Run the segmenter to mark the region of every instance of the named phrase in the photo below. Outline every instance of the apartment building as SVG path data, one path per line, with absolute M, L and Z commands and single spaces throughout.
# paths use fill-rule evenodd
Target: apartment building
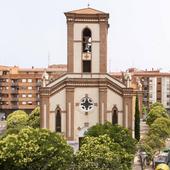
M 123 81 L 127 86 L 129 81 L 130 82 L 130 86 L 133 87 L 137 87 L 139 83 L 142 85 L 143 95 L 143 105 L 145 105 L 149 111 L 149 109 L 151 104 L 155 102 L 159 102 L 163 104 L 166 109 L 170 112 L 170 72 L 162 72 L 159 70 L 153 70 L 155 69 L 149 70 L 139 70 L 134 68 L 130 68 L 132 69 L 128 69 L 126 72 L 122 72 L 112 73 L 113 76 Z M 128 74 L 130 78 L 128 81 L 127 76 Z
M 4 113 L 8 114 L 16 110 L 20 109 L 24 110 L 28 113 L 32 111 L 35 107 L 40 105 L 40 87 L 42 86 L 43 78 L 44 75 L 48 75 L 48 80 L 49 82 L 54 80 L 61 75 L 65 73 L 67 69 L 67 65 L 52 65 L 47 68 L 20 68 L 16 66 L 11 67 L 5 66 L 0 66 L 0 113 Z

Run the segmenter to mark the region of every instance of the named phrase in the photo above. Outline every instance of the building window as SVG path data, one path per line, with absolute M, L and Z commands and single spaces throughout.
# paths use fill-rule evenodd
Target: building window
M 25 98 L 26 96 L 26 94 L 22 94 L 22 97 Z
M 32 101 L 28 101 L 28 105 L 32 105 Z
M 32 95 L 33 94 L 28 94 L 28 98 L 29 96 L 31 99 Z
M 28 90 L 32 90 L 32 87 L 30 86 L 28 86 Z
M 61 108 L 60 110 L 59 106 L 57 106 L 56 111 L 56 132 L 61 132 Z
M 25 83 L 26 81 L 26 79 L 22 79 L 22 82 Z
M 114 106 L 112 110 L 112 123 L 113 125 L 118 124 L 118 110 L 116 106 Z
M 28 79 L 28 82 L 31 83 L 32 81 L 32 79 Z
M 83 63 L 83 72 L 86 73 L 91 72 L 91 61 L 88 61 L 84 60 Z
M 28 104 L 24 101 L 21 103 L 24 105 Z

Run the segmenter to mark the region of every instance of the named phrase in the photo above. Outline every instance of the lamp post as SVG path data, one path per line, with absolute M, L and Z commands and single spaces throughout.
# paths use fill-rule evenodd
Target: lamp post
M 146 152 L 140 152 L 139 154 L 141 165 L 141 170 L 144 170 L 144 161 L 146 160 L 147 154 Z

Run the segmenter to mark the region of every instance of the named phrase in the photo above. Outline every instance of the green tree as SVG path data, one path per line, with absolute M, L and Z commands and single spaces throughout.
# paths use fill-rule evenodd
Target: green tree
M 146 143 L 149 147 L 150 145 L 150 149 L 151 148 L 155 151 L 159 150 L 163 147 L 165 146 L 165 140 L 164 140 L 158 136 L 154 134 L 151 134 L 144 139 L 144 143 Z
M 19 130 L 21 131 L 17 134 L 10 134 L 5 137 L 1 140 L 0 141 L 0 165 L 1 169 L 6 170 L 54 170 L 58 169 L 63 170 L 68 169 L 72 161 L 73 150 L 59 134 L 53 133 L 46 129 L 36 129 L 32 128 L 28 127 L 30 128 L 26 128 Z
M 113 125 L 109 122 L 107 122 L 103 124 L 98 124 L 89 128 L 87 132 L 86 131 L 85 136 L 89 136 L 98 137 L 101 135 L 103 135 L 107 134 L 110 138 L 114 140 L 115 143 L 117 143 L 129 153 L 130 153 L 134 154 L 136 150 L 136 140 L 132 138 L 131 134 L 130 134 L 129 130 L 121 126 L 117 125 Z
M 78 152 L 76 153 L 75 158 L 75 165 L 74 169 L 80 170 L 111 170 L 115 169 L 120 170 L 130 170 L 132 165 L 133 156 L 132 154 L 128 154 L 118 143 L 114 143 L 113 139 L 112 139 L 107 135 L 102 135 L 98 137 L 92 137 L 88 136 L 83 140 L 83 144 Z
M 28 125 L 31 127 L 36 128 L 40 128 L 40 107 L 39 106 L 37 107 L 33 110 L 29 116 L 28 121 Z
M 158 118 L 164 117 L 165 118 L 169 118 L 167 111 L 164 107 L 160 106 L 154 106 L 150 111 L 147 116 L 146 122 L 150 127 L 152 123 Z
M 141 140 L 138 144 L 138 148 L 139 152 L 146 152 L 148 156 L 148 160 L 150 160 L 150 162 L 153 158 L 154 152 L 154 150 L 144 141 L 141 142 Z
M 149 135 L 152 134 L 156 135 L 161 138 L 164 139 L 168 138 L 170 135 L 170 119 L 168 119 L 163 117 L 161 118 L 157 118 L 151 125 L 149 131 Z
M 138 96 L 136 96 L 135 107 L 135 140 L 136 138 L 139 142 L 140 138 L 140 118 L 139 105 Z
M 20 129 L 27 126 L 28 122 L 27 123 L 28 119 L 28 114 L 25 112 L 21 110 L 16 110 L 18 111 L 15 111 L 12 113 L 8 115 L 7 120 L 7 128 L 10 129 Z
M 153 103 L 150 107 L 150 111 L 151 110 L 155 107 L 160 106 L 160 107 L 164 107 L 162 103 L 158 102 Z
M 145 114 L 147 113 L 147 109 L 145 105 L 142 105 L 142 113 Z

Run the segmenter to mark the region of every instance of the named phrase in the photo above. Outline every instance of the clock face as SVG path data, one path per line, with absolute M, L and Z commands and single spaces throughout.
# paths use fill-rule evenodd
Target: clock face
M 87 97 L 84 97 L 81 99 L 80 106 L 81 109 L 86 112 L 91 111 L 93 109 L 94 103 L 92 99 L 86 96 Z

